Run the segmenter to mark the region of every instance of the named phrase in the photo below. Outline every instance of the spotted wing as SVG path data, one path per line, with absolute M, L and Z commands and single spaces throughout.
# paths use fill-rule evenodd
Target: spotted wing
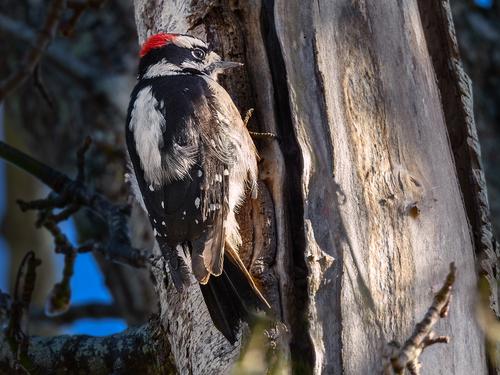
M 192 266 L 196 279 L 202 283 L 207 283 L 210 274 L 218 275 L 222 273 L 225 234 L 224 224 L 228 211 L 228 177 L 232 162 L 231 144 L 224 135 L 213 107 L 209 100 L 210 95 L 204 80 L 198 77 L 174 77 L 164 78 L 158 82 L 151 82 L 151 90 L 158 105 L 151 109 L 160 112 L 161 116 L 148 116 L 149 119 L 158 118 L 165 123 L 162 128 L 162 137 L 157 146 L 162 158 L 162 171 L 155 174 L 162 176 L 160 183 L 149 177 L 137 150 L 129 144 L 130 155 L 136 174 L 138 184 L 156 236 L 160 244 L 165 243 L 175 252 L 179 244 L 189 243 L 191 247 Z M 183 160 L 176 152 L 180 149 L 191 149 L 195 148 L 193 160 L 188 170 L 183 172 L 179 167 Z M 127 139 L 135 147 L 133 134 L 127 134 Z

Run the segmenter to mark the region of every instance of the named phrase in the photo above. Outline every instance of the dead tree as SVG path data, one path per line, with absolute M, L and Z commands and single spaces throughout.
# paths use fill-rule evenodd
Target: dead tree
M 429 373 L 482 374 L 488 372 L 484 336 L 475 321 L 474 310 L 478 267 L 495 285 L 497 255 L 493 246 L 484 181 L 473 117 L 470 83 L 461 68 L 448 1 L 412 0 L 405 2 L 246 0 L 135 0 L 135 13 L 140 44 L 149 35 L 162 31 L 193 34 L 207 40 L 224 57 L 245 63 L 245 68 L 222 79 L 242 113 L 251 108 L 256 109 L 248 127 L 255 131 L 274 133 L 276 138 L 255 140 L 261 157 L 259 199 L 246 202 L 239 215 L 245 245 L 240 250 L 253 275 L 260 279 L 279 319 L 285 324 L 267 331 L 265 340 L 274 360 L 264 365 L 284 372 L 326 374 L 368 374 L 386 371 L 418 373 L 420 360 Z M 230 372 L 249 336 L 245 328 L 237 345 L 232 346 L 213 328 L 196 283 L 182 295 L 166 282 L 163 260 L 154 257 L 152 271 L 160 303 L 159 313 L 148 324 L 102 339 L 83 337 L 30 338 L 26 357 L 36 373 L 62 367 L 102 373 L 167 373 L 175 369 L 180 373 L 205 374 Z M 448 335 L 454 344 L 432 346 L 420 357 L 423 348 L 447 339 L 430 335 L 436 322 L 436 331 Z M 442 289 L 438 293 L 439 283 L 451 262 L 455 262 Z M 492 286 L 491 305 L 497 309 L 497 291 Z M 453 283 L 452 307 L 449 298 Z M 114 249 L 94 249 L 106 253 Z

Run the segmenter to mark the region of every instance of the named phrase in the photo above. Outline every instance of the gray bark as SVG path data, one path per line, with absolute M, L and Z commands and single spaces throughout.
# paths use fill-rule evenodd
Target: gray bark
M 335 265 L 323 272 L 317 259 L 308 260 L 309 270 L 317 277 L 310 310 L 318 325 L 315 368 L 319 371 L 334 372 L 342 369 L 348 373 L 372 373 L 378 369 L 378 348 L 391 339 L 405 337 L 431 297 L 437 275 L 444 274 L 450 261 L 455 261 L 461 271 L 453 302 L 462 309 L 453 309 L 446 327 L 455 344 L 433 350 L 425 355 L 425 368 L 434 373 L 485 373 L 483 338 L 474 320 L 474 249 L 443 113 L 444 109 L 427 45 L 417 2 L 401 4 L 385 2 L 353 4 L 341 1 L 316 3 L 308 9 L 277 3 L 277 20 L 283 20 L 278 30 L 287 66 L 292 107 L 298 109 L 294 115 L 294 124 L 304 157 L 303 191 L 309 203 L 304 208 L 305 223 L 310 221 L 312 229 L 306 239 L 307 253 L 320 250 L 336 259 Z M 328 279 L 338 281 L 337 287 L 324 282 Z M 297 48 L 290 48 L 298 40 L 302 40 Z M 325 201 L 334 203 L 330 205 L 317 205 Z M 307 33 L 301 25 L 308 25 Z M 311 103 L 322 104 L 315 108 Z
M 64 335 L 52 337 L 32 337 L 29 342 L 28 361 L 23 367 L 30 374 L 88 374 L 97 375 L 120 374 L 166 374 L 173 373 L 171 362 L 168 358 L 170 352 L 164 341 L 156 339 L 162 335 L 147 325 L 136 328 L 131 328 L 121 333 L 104 337 L 95 337 L 83 335 Z M 4 374 L 27 374 L 19 368 L 16 372 L 15 362 L 3 332 L 0 335 L 0 372 Z
M 463 150 L 450 133 L 455 127 L 473 141 L 476 128 L 471 117 L 470 91 L 465 83 L 458 88 L 459 100 L 451 101 L 443 96 L 445 88 L 439 80 L 445 75 L 435 58 L 440 42 L 444 61 L 453 62 L 452 85 L 467 82 L 464 74 L 457 75 L 459 60 L 444 43 L 454 38 L 447 19 L 427 15 L 427 1 L 409 1 L 404 3 L 335 1 L 301 2 L 277 1 L 165 1 L 135 0 L 140 44 L 146 36 L 161 31 L 185 33 L 194 21 L 202 24 L 189 33 L 208 39 L 224 56 L 245 60 L 246 71 L 229 76 L 223 81 L 242 112 L 250 106 L 257 108 L 253 128 L 278 133 L 281 142 L 259 142 L 263 190 L 271 193 L 276 231 L 272 281 L 269 286 L 280 315 L 291 333 L 282 339 L 283 346 L 289 348 L 294 370 L 311 369 L 316 373 L 372 373 L 380 371 L 382 347 L 390 340 L 404 340 L 424 313 L 451 260 L 456 262 L 459 274 L 449 318 L 437 327 L 452 337 L 452 345 L 431 347 L 423 356 L 424 373 L 487 373 L 483 336 L 474 319 L 475 256 L 491 257 L 491 241 L 477 241 L 488 230 L 487 207 L 480 164 L 463 161 L 478 158 L 477 143 L 472 144 L 464 159 L 457 158 Z M 199 333 L 211 330 L 197 287 L 181 297 L 170 290 L 161 296 L 163 316 L 176 324 L 167 331 L 179 372 L 208 373 L 216 367 L 223 373 L 235 359 L 238 349 L 228 348 L 221 340 L 208 341 Z M 445 31 L 445 37 L 430 45 L 429 23 Z M 462 111 L 453 119 L 447 115 L 458 108 Z M 447 8 L 439 8 L 440 15 L 447 15 Z M 198 367 L 198 356 L 203 358 L 203 367 Z
M 166 271 L 161 258 L 152 268 L 160 311 L 147 325 L 105 338 L 73 337 L 31 338 L 27 355 L 36 373 L 71 367 L 74 372 L 113 373 L 169 373 L 174 365 L 180 374 L 227 374 L 242 355 L 238 368 L 248 368 L 248 361 L 264 362 L 269 346 L 275 345 L 282 364 L 276 372 L 370 374 L 382 371 L 384 346 L 390 341 L 405 341 L 426 312 L 452 260 L 458 269 L 449 316 L 434 327 L 437 333 L 451 336 L 452 344 L 431 346 L 422 354 L 423 374 L 483 374 L 487 372 L 484 338 L 474 318 L 477 257 L 494 284 L 494 259 L 488 209 L 473 116 L 469 80 L 461 69 L 447 1 L 409 0 L 405 2 L 326 1 L 296 2 L 281 0 L 134 0 L 139 42 L 159 31 L 190 33 L 208 40 L 224 58 L 245 62 L 245 68 L 234 72 L 221 80 L 243 113 L 250 108 L 257 110 L 248 127 L 254 130 L 276 133 L 278 140 L 258 140 L 260 181 L 259 198 L 245 202 L 238 217 L 243 233 L 242 259 L 264 287 L 264 292 L 285 328 L 270 329 L 271 345 L 266 344 L 260 329 L 251 335 L 245 327 L 236 346 L 230 345 L 212 325 L 196 281 L 181 295 L 166 280 Z M 0 335 L 0 367 L 14 363 L 4 337 Z M 492 292 L 492 305 L 496 304 L 496 290 Z M 249 353 L 241 349 L 249 342 Z

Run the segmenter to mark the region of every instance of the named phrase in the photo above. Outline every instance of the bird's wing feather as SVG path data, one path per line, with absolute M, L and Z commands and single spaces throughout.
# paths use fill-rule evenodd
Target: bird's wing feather
M 193 273 L 199 282 L 206 283 L 210 274 L 218 276 L 222 273 L 225 237 L 225 220 L 228 213 L 229 171 L 234 162 L 233 142 L 227 134 L 227 122 L 224 122 L 211 101 L 212 95 L 204 80 L 197 77 L 183 77 L 182 84 L 176 82 L 174 77 L 151 88 L 159 105 L 157 109 L 161 112 L 165 125 L 162 129 L 162 142 L 161 146 L 162 166 L 168 175 L 179 176 L 173 180 L 166 180 L 159 186 L 153 186 L 143 183 L 142 189 L 149 189 L 145 202 L 160 240 L 167 242 L 171 247 L 175 247 L 177 243 L 188 240 L 192 243 L 191 252 Z M 190 153 L 194 158 L 190 168 L 184 173 L 180 167 L 187 156 L 179 154 L 179 150 Z M 185 87 L 179 92 L 174 92 L 174 87 Z

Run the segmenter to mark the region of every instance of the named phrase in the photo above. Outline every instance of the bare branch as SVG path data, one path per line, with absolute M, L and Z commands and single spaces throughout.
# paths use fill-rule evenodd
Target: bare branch
M 4 326 L 6 321 L 10 322 L 6 330 L 0 329 L 0 373 L 19 374 L 32 374 L 65 372 L 71 369 L 71 373 L 109 374 L 114 373 L 175 374 L 175 366 L 172 361 L 168 341 L 158 317 L 153 317 L 149 323 L 140 327 L 130 328 L 121 333 L 103 337 L 95 337 L 84 335 L 66 335 L 50 337 L 27 337 L 21 326 L 22 314 L 29 304 L 36 276 L 35 270 L 39 262 L 30 251 L 21 265 L 18 280 L 22 279 L 22 270 L 27 269 L 22 289 L 19 280 L 15 299 L 11 305 L 9 295 L 0 292 L 0 326 Z M 89 313 L 116 313 L 111 306 L 90 305 L 79 306 L 69 312 L 68 317 L 75 319 Z M 19 295 L 20 288 L 23 292 Z
M 36 258 L 34 252 L 30 251 L 24 257 L 18 270 L 14 291 L 14 299 L 10 311 L 9 323 L 5 333 L 7 343 L 13 355 L 11 363 L 11 367 L 22 373 L 29 373 L 26 369 L 30 362 L 27 356 L 28 344 L 28 339 L 26 335 L 26 327 L 23 327 L 24 318 L 30 306 L 32 295 L 35 286 L 36 276 L 36 268 L 41 264 L 40 260 Z
M 40 64 L 37 64 L 34 70 L 34 84 L 41 96 L 47 104 L 48 106 L 51 110 L 55 110 L 55 106 L 54 101 L 50 95 L 43 81 Z
M 420 372 L 420 367 L 419 358 L 424 349 L 436 343 L 449 343 L 449 337 L 445 336 L 441 336 L 435 337 L 433 330 L 434 325 L 442 318 L 447 316 L 451 299 L 451 292 L 456 276 L 456 266 L 451 262 L 449 272 L 443 286 L 435 296 L 432 304 L 429 308 L 422 321 L 417 324 L 411 336 L 400 349 L 398 342 L 392 342 L 388 344 L 386 348 L 384 370 L 384 374 L 403 374 L 406 368 L 413 375 L 418 375 Z
M 35 203 L 21 203 L 21 209 L 28 209 L 46 207 L 51 208 L 51 203 L 57 204 L 61 207 L 70 204 L 85 206 L 101 218 L 108 226 L 108 240 L 105 245 L 95 244 L 92 250 L 103 254 L 107 259 L 137 267 L 144 267 L 148 259 L 146 252 L 132 247 L 128 231 L 128 220 L 131 208 L 127 205 L 114 204 L 101 194 L 92 191 L 79 181 L 71 179 L 64 174 L 55 170 L 41 162 L 10 146 L 4 142 L 0 141 L 0 157 L 8 161 L 37 178 L 51 188 L 59 196 L 47 198 L 50 202 L 39 200 Z
M 103 337 L 95 337 L 84 335 L 66 335 L 50 337 L 29 337 L 21 327 L 22 315 L 29 305 L 36 277 L 35 269 L 40 263 L 31 251 L 25 258 L 20 268 L 14 301 L 10 303 L 8 295 L 0 292 L 0 326 L 4 326 L 6 321 L 10 321 L 6 330 L 0 329 L 0 373 L 19 374 L 34 374 L 60 372 L 65 372 L 71 369 L 71 373 L 109 374 L 115 373 L 166 374 L 175 374 L 175 368 L 171 358 L 169 344 L 158 317 L 153 317 L 149 323 L 140 327 L 130 328 L 121 333 Z M 79 306 L 67 315 L 76 318 L 84 313 L 103 312 L 103 306 Z M 21 280 L 24 268 L 26 270 L 23 285 L 21 289 Z
M 77 152 L 77 169 L 78 167 L 77 181 L 84 183 L 85 181 L 85 156 L 90 147 L 90 146 L 92 142 L 91 137 L 87 136 L 84 141 L 84 142 Z
M 121 333 L 104 337 L 95 337 L 84 335 L 66 335 L 51 337 L 30 337 L 28 348 L 28 355 L 31 366 L 28 370 L 33 374 L 52 373 L 57 370 L 62 373 L 69 371 L 73 373 L 103 374 L 174 374 L 175 370 L 170 359 L 170 349 L 166 340 L 161 339 L 163 334 L 156 329 L 156 324 L 150 323 L 140 327 L 128 329 Z M 12 354 L 8 349 L 5 335 L 0 331 L 0 373 L 12 373 Z
M 74 272 L 74 265 L 76 260 L 77 250 L 73 249 L 65 255 L 63 274 L 63 278 L 60 282 L 55 284 L 47 300 L 45 310 L 47 315 L 51 316 L 60 315 L 68 310 L 70 305 L 71 293 L 71 289 L 70 282 Z
M 251 135 L 253 139 L 263 139 L 270 140 L 279 139 L 279 138 L 276 134 L 269 132 L 259 132 L 249 131 L 250 136 Z
M 67 207 L 59 213 L 57 214 L 53 214 L 51 218 L 55 223 L 60 223 L 58 222 L 64 221 L 68 219 L 80 209 L 80 205 L 72 204 Z
M 48 12 L 42 28 L 38 34 L 35 42 L 26 55 L 18 70 L 11 74 L 12 75 L 0 83 L 0 101 L 4 99 L 7 95 L 21 85 L 32 74 L 40 59 L 55 35 L 64 10 L 66 1 L 64 0 L 52 0 L 49 6 Z
M 76 1 L 72 0 L 67 3 L 68 8 L 72 9 L 73 13 L 70 19 L 63 25 L 62 29 L 62 33 L 66 36 L 70 36 L 73 34 L 75 26 L 78 21 L 84 12 L 88 9 L 92 8 L 97 9 L 103 5 L 106 0 L 92 0 Z
M 54 42 L 48 48 L 45 56 L 61 70 L 67 74 L 79 80 L 83 80 L 89 83 L 94 82 L 100 73 L 90 66 L 77 59 L 70 54 L 61 46 Z M 0 30 L 11 38 L 19 40 L 29 45 L 34 45 L 37 37 L 36 31 L 32 29 L 27 25 L 18 21 L 12 19 L 0 13 Z

